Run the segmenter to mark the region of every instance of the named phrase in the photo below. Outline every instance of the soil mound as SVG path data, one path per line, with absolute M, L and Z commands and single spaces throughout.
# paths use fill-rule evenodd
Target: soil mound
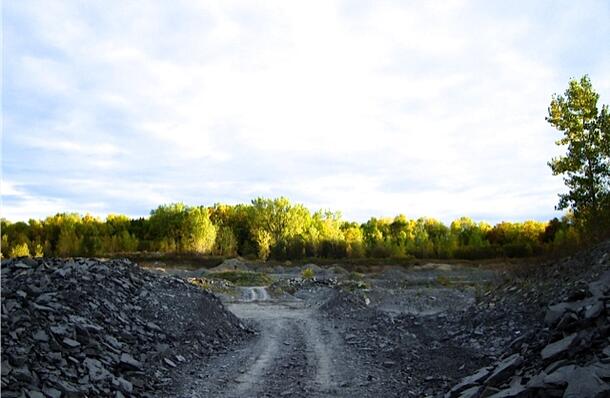
M 332 296 L 323 304 L 319 308 L 322 312 L 328 315 L 332 315 L 344 317 L 349 317 L 350 314 L 359 314 L 363 309 L 368 308 L 364 297 L 341 290 L 333 290 Z
M 227 311 L 216 297 L 175 277 L 161 275 L 144 270 L 127 260 L 69 259 L 15 259 L 2 262 L 2 397 L 123 396 L 141 397 L 159 393 L 170 382 L 173 369 L 197 357 L 202 358 L 225 348 L 246 336 L 245 328 L 236 317 Z
M 239 258 L 229 259 L 224 261 L 219 265 L 210 269 L 209 272 L 215 272 L 238 271 L 252 271 L 251 267 L 243 260 Z

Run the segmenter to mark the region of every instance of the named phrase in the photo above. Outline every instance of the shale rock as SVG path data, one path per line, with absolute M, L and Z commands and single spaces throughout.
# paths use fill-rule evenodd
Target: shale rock
M 203 358 L 245 338 L 248 333 L 238 319 L 226 310 L 216 297 L 175 277 L 151 273 L 126 260 L 75 259 L 14 259 L 2 262 L 1 270 L 2 280 L 1 314 L 2 374 L 2 397 L 46 397 L 55 398 L 79 396 L 122 397 L 142 397 L 160 394 L 171 379 L 172 368 L 167 367 L 168 356 L 179 358 L 176 368 L 195 358 Z
M 610 241 L 573 257 L 562 260 L 561 264 L 548 268 L 555 271 L 554 277 L 540 278 L 528 281 L 534 297 L 533 303 L 542 303 L 549 298 L 549 292 L 564 299 L 550 303 L 544 315 L 544 323 L 506 346 L 506 352 L 514 354 L 496 363 L 494 372 L 483 382 L 479 372 L 465 378 L 445 394 L 447 398 L 457 397 L 460 393 L 475 397 L 484 396 L 499 397 L 610 397 L 610 332 L 610 314 L 609 310 L 610 288 Z M 492 393 L 491 387 L 496 387 L 502 390 Z M 563 285 L 552 285 L 564 278 Z

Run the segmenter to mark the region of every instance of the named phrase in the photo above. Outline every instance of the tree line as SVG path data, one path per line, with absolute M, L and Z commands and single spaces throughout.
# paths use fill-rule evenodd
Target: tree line
M 294 204 L 284 197 L 273 199 L 257 198 L 249 204 L 202 206 L 189 206 L 179 203 L 159 206 L 146 218 L 131 219 L 123 215 L 109 215 L 105 220 L 73 213 L 63 213 L 41 220 L 12 223 L 1 220 L 1 257 L 34 256 L 87 256 L 110 255 L 138 251 L 151 251 L 169 253 L 197 253 L 206 255 L 233 256 L 237 255 L 280 260 L 308 258 L 421 257 L 478 259 L 502 256 L 521 257 L 559 251 L 570 251 L 584 242 L 593 242 L 610 237 L 610 111 L 607 105 L 598 106 L 599 96 L 592 87 L 589 77 L 585 75 L 580 79 L 571 79 L 564 94 L 552 96 L 546 120 L 562 134 L 556 144 L 566 149 L 566 153 L 553 159 L 548 163 L 554 175 L 562 175 L 568 192 L 560 194 L 557 209 L 568 211 L 565 217 L 548 221 L 502 222 L 493 226 L 463 216 L 447 225 L 432 218 L 409 219 L 402 214 L 392 218 L 372 218 L 361 224 L 343 220 L 340 213 L 328 211 L 311 212 L 301 204 Z
M 306 258 L 399 258 L 403 257 L 480 259 L 504 256 L 517 257 L 537 255 L 578 246 L 582 237 L 573 216 L 548 221 L 503 222 L 493 225 L 463 216 L 447 225 L 433 218 L 410 219 L 403 215 L 390 218 L 371 218 L 363 224 L 344 220 L 339 212 L 327 211 L 312 212 L 303 205 L 291 203 L 286 197 L 274 199 L 257 198 L 249 204 L 202 206 L 188 206 L 181 203 L 162 205 L 151 211 L 148 218 L 130 218 L 124 215 L 109 215 L 105 219 L 73 213 L 62 213 L 39 220 L 11 223 L 3 218 L 1 227 L 2 241 L 1 249 L 3 257 L 31 256 L 95 256 L 114 255 L 133 252 L 192 253 L 207 255 L 256 257 L 260 259 L 295 260 Z

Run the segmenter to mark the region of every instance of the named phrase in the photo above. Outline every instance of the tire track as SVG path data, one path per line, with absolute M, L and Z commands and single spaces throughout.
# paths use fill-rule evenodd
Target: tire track
M 300 302 L 288 302 L 280 303 L 268 301 L 250 300 L 251 297 L 265 297 L 262 292 L 253 289 L 242 296 L 247 301 L 229 304 L 228 308 L 244 321 L 254 325 L 260 331 L 257 341 L 241 349 L 220 356 L 202 366 L 197 381 L 186 380 L 186 385 L 178 396 L 183 397 L 274 397 L 279 396 L 302 397 L 322 397 L 353 396 L 354 389 L 344 387 L 355 380 L 354 369 L 359 369 L 358 359 L 347 352 L 342 340 L 333 325 L 318 317 L 315 309 L 307 308 Z

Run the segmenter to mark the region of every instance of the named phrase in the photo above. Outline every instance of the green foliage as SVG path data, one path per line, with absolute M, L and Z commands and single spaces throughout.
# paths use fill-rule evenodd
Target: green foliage
M 314 278 L 315 276 L 315 271 L 311 268 L 307 268 L 302 271 L 302 278 L 306 280 L 310 280 Z
M 281 197 L 274 199 L 257 198 L 253 200 L 250 212 L 250 223 L 251 233 L 258 248 L 258 254 L 259 258 L 264 260 L 268 258 L 271 253 L 273 246 L 277 244 L 285 245 L 285 242 L 296 236 L 303 234 L 308 228 L 311 221 L 311 216 L 308 209 L 301 205 L 292 205 L 287 198 Z
M 8 235 L 6 234 L 2 234 L 1 239 L 0 248 L 1 258 L 5 258 L 9 257 L 10 251 L 8 239 Z M 3 225 L 2 229 L 4 232 L 5 228 Z
M 23 243 L 14 246 L 10 249 L 9 253 L 9 257 L 25 257 L 30 256 L 29 248 L 28 248 L 27 244 Z
M 34 247 L 34 257 L 39 258 L 44 256 L 44 250 L 43 246 L 39 243 L 37 243 Z
M 233 257 L 237 255 L 238 243 L 237 239 L 234 233 L 230 227 L 224 226 L 220 226 L 217 231 L 214 252 L 217 255 L 229 257 Z
M 410 258 L 453 258 L 478 259 L 502 256 L 515 257 L 537 255 L 549 252 L 561 253 L 576 248 L 582 240 L 578 227 L 578 222 L 572 214 L 549 222 L 527 221 L 520 223 L 501 222 L 494 226 L 463 217 L 452 222 L 449 227 L 432 218 L 409 219 L 402 214 L 392 218 L 372 218 L 362 224 L 343 221 L 339 212 L 319 211 L 312 214 L 304 206 L 291 204 L 286 198 L 272 199 L 258 198 L 250 205 L 215 205 L 209 208 L 187 206 L 181 203 L 160 206 L 152 211 L 149 218 L 131 219 L 122 215 L 109 215 L 104 221 L 86 214 L 63 213 L 41 220 L 12 223 L 2 219 L 2 256 L 7 257 L 26 248 L 31 256 L 97 256 L 149 250 L 167 253 L 188 253 L 208 255 L 256 257 L 261 259 L 292 260 L 307 258 Z
M 594 90 L 589 79 L 586 75 L 579 80 L 571 79 L 564 95 L 553 95 L 546 120 L 563 134 L 556 144 L 566 148 L 566 154 L 552 159 L 549 164 L 554 175 L 562 175 L 569 192 L 559 195 L 558 209 L 571 209 L 576 219 L 581 222 L 584 228 L 593 238 L 601 238 L 610 231 L 610 112 L 607 105 L 603 105 L 600 111 L 597 106 L 599 96 Z
M 203 207 L 192 207 L 186 206 L 182 203 L 176 203 L 168 205 L 163 205 L 152 211 L 149 220 L 149 235 L 157 248 L 161 251 L 189 253 L 187 252 L 207 254 L 211 253 L 216 240 L 216 228 L 212 223 L 209 217 L 208 209 Z

